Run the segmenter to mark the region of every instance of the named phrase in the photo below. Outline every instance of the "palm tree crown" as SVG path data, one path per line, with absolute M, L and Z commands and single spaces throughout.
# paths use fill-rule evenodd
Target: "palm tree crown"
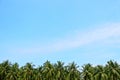
M 11 64 L 8 60 L 6 61 L 5 61 L 1 63 L 0 64 L 0 80 L 120 80 L 120 65 L 116 62 L 111 60 L 107 62 L 107 64 L 105 66 L 101 65 L 93 66 L 90 64 L 85 64 L 84 67 L 83 65 L 81 70 L 78 65 L 73 62 L 67 65 L 64 65 L 64 63 L 60 61 L 58 61 L 58 62 L 54 64 L 50 63 L 50 61 L 46 61 L 43 65 L 36 67 L 31 63 L 26 63 L 26 65 L 24 66 L 19 67 L 18 63 Z

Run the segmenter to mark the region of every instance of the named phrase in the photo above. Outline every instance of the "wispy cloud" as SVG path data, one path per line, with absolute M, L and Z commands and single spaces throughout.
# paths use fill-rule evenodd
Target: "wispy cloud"
M 48 46 L 47 44 L 36 48 L 31 48 L 21 49 L 23 48 L 19 49 L 13 50 L 14 52 L 18 51 L 16 52 L 23 53 L 40 53 L 40 52 L 44 53 L 51 52 L 60 51 L 68 49 L 74 49 L 72 48 L 82 47 L 84 45 L 88 45 L 95 42 L 104 41 L 105 39 L 109 39 L 108 40 L 112 38 L 116 37 L 116 39 L 120 39 L 119 36 L 120 38 L 120 23 L 110 23 L 112 24 L 107 24 L 96 26 L 96 28 L 92 29 L 94 28 L 92 28 L 88 30 L 86 28 L 86 31 L 81 31 L 78 33 L 74 35 L 71 34 L 73 33 L 68 34 L 73 36 L 66 37 L 68 36 L 65 37 L 67 38 L 58 39 L 60 40 L 52 43 L 51 42 Z M 114 42 L 113 40 L 110 42 Z

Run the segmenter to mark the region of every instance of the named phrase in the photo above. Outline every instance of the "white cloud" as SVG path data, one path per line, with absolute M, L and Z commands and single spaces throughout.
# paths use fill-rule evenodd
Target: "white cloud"
M 114 23 L 110 24 L 105 24 L 97 27 L 93 29 L 92 27 L 91 29 L 84 31 L 79 31 L 81 32 L 74 35 L 71 34 L 71 33 L 68 35 L 73 35 L 62 39 L 59 39 L 59 41 L 57 41 L 48 45 L 47 44 L 36 48 L 32 48 L 22 49 L 23 48 L 19 49 L 13 50 L 14 52 L 25 53 L 40 53 L 40 52 L 44 53 L 51 52 L 60 51 L 68 49 L 74 49 L 72 48 L 82 47 L 84 45 L 88 45 L 92 43 L 102 41 L 102 40 L 105 41 L 103 40 L 108 39 L 116 37 L 117 40 L 117 38 L 120 39 L 119 36 L 120 38 L 120 23 Z

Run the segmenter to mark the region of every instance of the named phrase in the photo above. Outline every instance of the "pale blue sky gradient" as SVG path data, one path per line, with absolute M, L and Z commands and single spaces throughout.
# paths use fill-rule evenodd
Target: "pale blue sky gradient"
M 37 65 L 39 65 L 43 63 L 47 60 L 49 60 L 54 63 L 54 62 L 59 61 L 59 60 L 64 62 L 67 63 L 74 61 L 79 65 L 82 65 L 87 63 L 96 64 L 105 64 L 105 62 L 111 59 L 120 62 L 120 58 L 119 60 L 120 54 L 120 0 L 43 0 L 0 0 L 0 62 L 7 59 L 13 62 L 17 62 L 21 65 L 25 64 L 27 62 L 31 62 Z

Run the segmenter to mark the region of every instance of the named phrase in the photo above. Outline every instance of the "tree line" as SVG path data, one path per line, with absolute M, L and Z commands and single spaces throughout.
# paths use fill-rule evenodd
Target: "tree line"
M 81 67 L 80 67 L 76 64 L 73 62 L 67 65 L 66 66 L 63 62 L 59 61 L 58 61 L 55 63 L 54 64 L 49 61 L 46 61 L 43 65 L 36 67 L 31 63 L 26 63 L 24 66 L 20 67 L 19 67 L 18 63 L 11 64 L 8 60 L 6 61 L 2 61 L 4 62 L 0 63 L 0 80 L 120 80 L 120 65 L 116 62 L 111 60 L 106 63 L 106 65 L 102 66 L 104 65 L 98 65 L 94 66 L 90 64 L 89 63 L 84 65 Z

